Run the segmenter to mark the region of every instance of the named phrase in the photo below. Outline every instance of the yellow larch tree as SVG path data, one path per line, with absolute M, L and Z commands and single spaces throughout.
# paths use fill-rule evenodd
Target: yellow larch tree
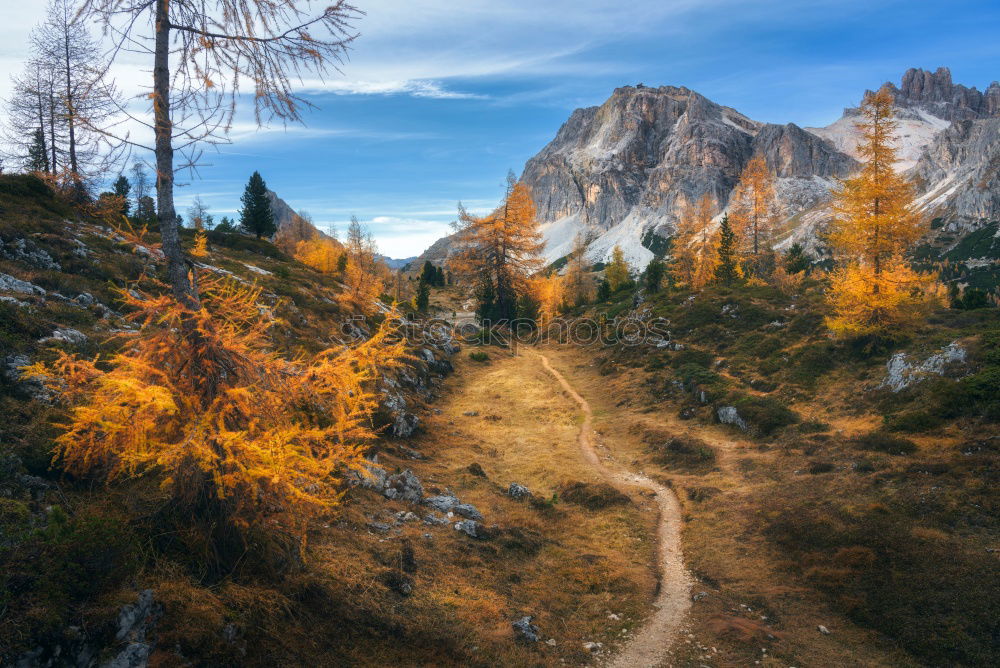
M 624 254 L 620 246 L 615 245 L 612 250 L 612 258 L 605 268 L 605 277 L 612 291 L 616 291 L 631 283 L 632 280 L 629 266 L 624 257 Z
M 504 198 L 498 207 L 484 217 L 474 216 L 461 207 L 456 225 L 458 236 L 458 248 L 449 261 L 451 270 L 472 280 L 477 286 L 479 294 L 479 314 L 481 318 L 498 321 L 510 321 L 515 319 L 518 297 L 528 293 L 527 279 L 542 267 L 543 263 L 539 256 L 544 246 L 538 227 L 535 208 L 528 186 L 509 174 Z
M 685 285 L 692 290 L 700 290 L 711 281 L 718 263 L 717 239 L 719 231 L 711 224 L 715 213 L 715 204 L 711 195 L 705 193 L 694 206 L 687 202 L 680 212 L 677 228 L 672 245 L 671 273 L 676 283 Z
M 345 290 L 343 294 L 345 301 L 363 313 L 371 312 L 378 297 L 383 291 L 389 277 L 387 269 L 378 259 L 378 248 L 372 235 L 364 229 L 356 218 L 352 217 L 345 242 L 347 263 L 344 275 Z
M 735 233 L 741 243 L 742 265 L 743 274 L 749 277 L 760 278 L 768 274 L 773 265 L 771 241 L 776 213 L 775 206 L 775 180 L 763 156 L 755 155 L 744 168 L 730 198 L 729 216 Z
M 374 436 L 369 419 L 377 404 L 374 382 L 379 372 L 396 367 L 404 354 L 402 341 L 391 342 L 392 317 L 369 340 L 355 347 L 330 348 L 310 358 L 287 359 L 273 351 L 268 331 L 276 322 L 259 303 L 260 291 L 203 273 L 200 279 L 200 309 L 194 313 L 195 332 L 190 331 L 192 313 L 168 294 L 158 296 L 123 290 L 121 296 L 140 331 L 129 335 L 120 352 L 102 363 L 62 353 L 54 363 L 32 365 L 31 372 L 48 376 L 52 387 L 70 407 L 68 423 L 57 440 L 56 458 L 73 475 L 91 475 L 110 481 L 155 473 L 178 507 L 242 528 L 264 525 L 281 527 L 303 539 L 309 519 L 334 507 L 342 494 L 338 480 L 346 471 L 362 469 L 364 447 Z
M 303 240 L 296 243 L 294 254 L 296 259 L 306 265 L 324 274 L 337 274 L 341 259 L 345 252 L 344 248 L 333 239 L 316 237 L 310 240 Z
M 565 278 L 553 272 L 546 276 L 538 275 L 530 279 L 530 293 L 534 302 L 537 306 L 537 323 L 543 326 L 553 320 L 563 309 L 565 301 Z
M 839 266 L 832 274 L 829 297 L 834 313 L 827 321 L 832 331 L 845 335 L 873 335 L 886 334 L 912 321 L 939 292 L 935 274 L 915 272 L 903 256 L 924 233 L 922 222 L 913 210 L 911 185 L 892 168 L 896 161 L 895 136 L 898 125 L 894 118 L 894 101 L 890 91 L 884 88 L 877 92 L 867 94 L 860 108 L 862 120 L 857 124 L 862 136 L 857 149 L 864 166 L 857 176 L 844 180 L 834 197 L 835 218 L 829 236 L 829 242 Z

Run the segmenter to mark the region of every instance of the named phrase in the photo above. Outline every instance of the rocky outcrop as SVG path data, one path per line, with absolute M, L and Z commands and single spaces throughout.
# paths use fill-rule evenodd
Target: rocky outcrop
M 967 358 L 967 351 L 957 342 L 952 342 L 938 353 L 932 355 L 920 362 L 913 362 L 905 352 L 900 352 L 893 355 L 886 364 L 887 375 L 880 387 L 889 389 L 893 392 L 898 392 L 911 386 L 931 376 L 942 376 L 961 368 Z

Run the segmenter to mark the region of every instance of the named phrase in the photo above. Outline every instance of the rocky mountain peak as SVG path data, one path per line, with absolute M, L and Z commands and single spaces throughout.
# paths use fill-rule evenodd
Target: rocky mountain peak
M 984 118 L 1000 113 L 1000 86 L 990 86 L 985 94 L 975 88 L 953 83 L 950 68 L 940 67 L 934 72 L 918 68 L 911 68 L 904 74 L 898 89 L 891 81 L 885 84 L 895 95 L 897 104 L 904 108 L 921 108 L 938 117 L 948 121 Z

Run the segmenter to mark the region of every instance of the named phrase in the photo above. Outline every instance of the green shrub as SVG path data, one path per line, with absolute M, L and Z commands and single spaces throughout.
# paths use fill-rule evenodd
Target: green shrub
M 744 396 L 733 402 L 740 416 L 751 425 L 753 432 L 759 436 L 768 436 L 783 427 L 799 422 L 800 416 L 773 397 L 762 397 Z
M 863 450 L 883 452 L 894 455 L 906 455 L 911 454 L 917 450 L 916 444 L 909 440 L 881 431 L 876 431 L 855 437 L 852 441 L 855 446 Z
M 826 423 L 818 421 L 806 421 L 799 424 L 797 428 L 800 433 L 807 434 L 826 432 L 830 431 L 830 425 Z
M 572 482 L 562 485 L 558 491 L 559 497 L 564 501 L 582 506 L 590 510 L 599 510 L 617 505 L 625 505 L 632 503 L 630 499 L 609 484 L 603 483 Z
M 475 362 L 484 363 L 489 361 L 489 356 L 486 352 L 482 351 L 471 351 L 469 354 L 469 358 Z
M 916 433 L 927 431 L 940 426 L 946 418 L 939 413 L 926 410 L 913 410 L 885 417 L 885 428 L 889 431 L 897 432 Z
M 692 472 L 704 472 L 714 467 L 717 457 L 716 453 L 712 447 L 704 441 L 695 437 L 685 435 L 677 436 L 667 436 L 664 440 L 664 435 L 656 432 L 649 432 L 644 439 L 658 464 L 667 468 Z

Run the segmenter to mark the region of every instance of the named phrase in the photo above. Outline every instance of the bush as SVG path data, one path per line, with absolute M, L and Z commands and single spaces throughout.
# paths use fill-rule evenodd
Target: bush
M 799 416 L 776 399 L 771 397 L 759 397 L 747 396 L 737 399 L 733 404 L 741 417 L 750 424 L 753 432 L 759 436 L 768 436 L 783 427 L 799 422 Z
M 673 469 L 682 470 L 691 472 L 708 470 L 715 466 L 716 454 L 712 447 L 700 439 L 690 436 L 670 436 L 664 440 L 662 434 L 655 432 L 649 432 L 644 439 L 649 445 L 649 449 L 654 455 L 655 460 L 662 466 Z
M 609 484 L 600 483 L 571 482 L 561 486 L 558 491 L 559 497 L 568 502 L 583 506 L 589 510 L 599 510 L 613 506 L 630 504 L 631 500 Z
M 486 352 L 482 351 L 473 351 L 469 353 L 469 358 L 473 361 L 481 363 L 489 362 L 489 356 Z
M 852 441 L 854 445 L 860 449 L 871 451 L 876 451 L 894 455 L 906 455 L 911 454 L 917 450 L 916 444 L 909 440 L 881 431 L 875 431 L 867 434 L 855 437 Z

